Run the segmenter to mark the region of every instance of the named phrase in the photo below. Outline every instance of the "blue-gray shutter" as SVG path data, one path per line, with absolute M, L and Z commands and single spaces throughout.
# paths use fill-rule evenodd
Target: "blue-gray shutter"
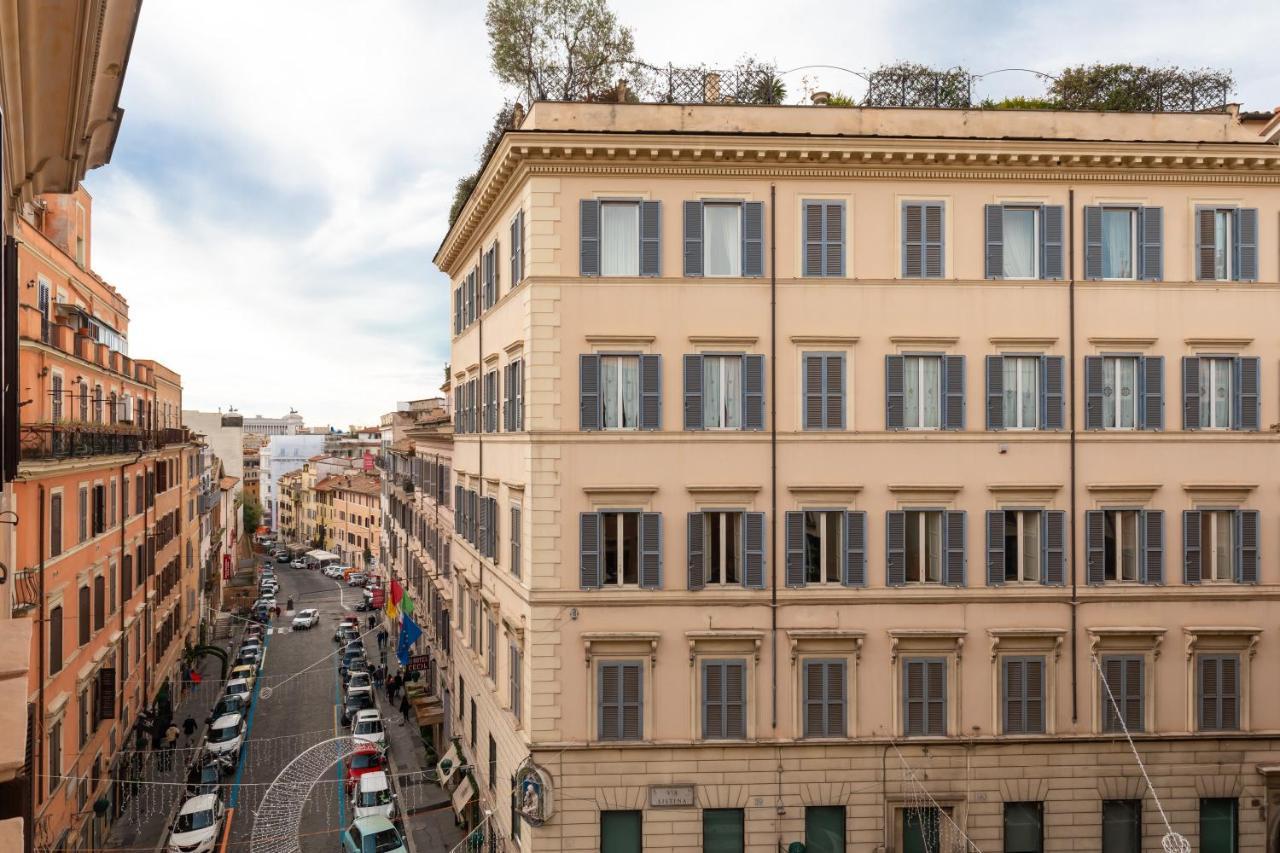
M 1217 209 L 1210 207 L 1196 207 L 1195 212 L 1196 254 L 1196 278 L 1200 280 L 1216 280 L 1216 219 Z
M 965 571 L 966 517 L 965 511 L 944 511 L 943 517 L 944 561 L 942 579 L 944 584 L 954 586 L 964 586 L 966 582 Z
M 824 206 L 822 202 L 805 201 L 803 205 L 803 276 L 808 277 L 822 276 L 824 272 L 825 239 Z
M 1140 513 L 1142 557 L 1141 571 L 1143 583 L 1159 585 L 1164 583 L 1163 565 L 1164 551 L 1164 512 L 1159 510 L 1145 510 Z
M 653 354 L 641 354 L 639 358 L 640 408 L 639 428 L 643 430 L 662 430 L 661 386 L 662 371 L 661 366 L 661 355 Z
M 512 366 L 512 377 L 514 381 L 515 391 L 513 396 L 515 409 L 513 421 L 515 431 L 522 431 L 524 427 L 523 410 L 524 399 L 523 386 L 524 373 L 523 368 L 523 359 L 517 359 Z
M 741 421 L 743 430 L 759 431 L 764 429 L 764 376 L 763 371 L 764 355 L 749 354 L 742 356 L 742 372 L 743 408 Z
M 512 404 L 513 382 L 511 378 L 511 364 L 502 366 L 502 395 L 501 418 L 501 429 L 505 432 L 512 431 L 513 402 Z
M 580 585 L 584 590 L 601 587 L 601 518 L 596 512 L 580 513 Z
M 1201 513 L 1197 510 L 1185 510 L 1183 514 L 1184 574 L 1184 582 L 1188 584 L 1197 584 L 1201 582 L 1202 573 Z
M 1084 361 L 1085 421 L 1085 430 L 1100 430 L 1104 428 L 1103 408 L 1104 404 L 1104 378 L 1103 374 L 1104 360 L 1101 356 L 1085 356 Z
M 1041 207 L 1041 250 L 1040 278 L 1048 280 L 1060 280 L 1064 278 L 1064 223 L 1065 215 L 1063 205 L 1046 205 Z
M 1003 357 L 998 355 L 987 355 L 986 360 L 986 381 L 987 389 L 986 426 L 987 430 L 1004 430 L 1003 393 Z
M 488 517 L 489 505 L 487 496 L 478 500 L 477 513 L 478 535 L 476 545 L 482 557 L 489 557 L 488 536 L 489 521 Z
M 965 427 L 966 414 L 965 403 L 966 398 L 965 387 L 965 355 L 943 355 L 941 359 L 942 411 L 941 427 L 945 430 L 962 431 Z
M 1161 431 L 1164 425 L 1163 378 L 1164 356 L 1144 356 L 1139 359 L 1140 374 L 1142 382 L 1142 406 L 1140 414 L 1143 429 Z
M 601 219 L 600 202 L 596 200 L 580 200 L 580 276 L 599 276 L 601 272 Z
M 1084 236 L 1084 262 L 1085 278 L 1091 280 L 1103 279 L 1102 224 L 1102 208 L 1098 206 L 1085 206 L 1083 210 Z
M 639 213 L 639 275 L 644 276 L 660 276 L 661 270 L 661 203 L 657 201 L 641 201 Z
M 742 258 L 741 269 L 743 277 L 759 277 L 763 275 L 763 202 L 744 202 L 742 209 Z
M 824 239 L 823 274 L 827 276 L 843 277 L 845 273 L 845 226 L 844 221 L 845 205 L 843 201 L 825 202 L 824 231 Z
M 685 201 L 683 206 L 684 218 L 684 276 L 702 276 L 704 269 L 703 242 L 704 223 L 703 216 L 703 205 L 701 201 Z
M 1047 510 L 1042 513 L 1044 535 L 1043 540 L 1043 565 L 1042 582 L 1047 585 L 1060 586 L 1065 585 L 1066 527 L 1066 512 L 1058 510 Z
M 1139 234 L 1140 265 L 1141 279 L 1158 281 L 1163 279 L 1162 264 L 1163 210 L 1159 207 L 1144 207 L 1139 210 L 1140 229 Z
M 999 204 L 987 204 L 985 208 L 985 278 L 990 279 L 998 279 L 1003 278 L 1003 226 L 1004 206 Z
M 1004 657 L 1001 661 L 1001 693 L 1003 713 L 1003 734 L 1010 735 L 1025 734 L 1025 687 L 1026 689 L 1024 658 L 1018 657 Z
M 1047 430 L 1062 430 L 1065 422 L 1064 407 L 1065 396 L 1064 391 L 1065 378 L 1064 356 L 1041 356 L 1042 379 L 1041 390 L 1042 413 L 1041 428 Z
M 900 430 L 905 428 L 904 403 L 904 372 L 905 358 L 900 355 L 885 355 L 885 402 L 886 410 L 885 421 L 887 430 Z
M 1259 555 L 1258 551 L 1260 518 L 1258 510 L 1236 510 L 1235 517 L 1237 582 L 1242 583 L 1257 584 L 1258 578 Z
M 905 570 L 906 566 L 905 555 L 906 523 L 904 511 L 886 511 L 886 582 L 888 586 L 904 586 L 906 582 L 905 577 Z
M 765 531 L 764 512 L 748 512 L 743 514 L 744 567 L 743 586 L 753 589 L 763 589 L 765 585 Z
M 598 666 L 598 700 L 597 704 L 598 738 L 602 740 L 617 740 L 620 736 L 621 664 L 601 662 Z
M 454 335 L 460 334 L 462 327 L 462 310 L 461 287 L 453 289 L 454 330 Z
M 1005 584 L 1005 522 L 1006 518 L 1004 510 L 988 510 L 986 514 L 986 538 L 987 586 L 999 586 Z
M 639 569 L 639 587 L 649 589 L 660 589 L 662 585 L 662 547 L 663 543 L 662 530 L 662 513 L 644 512 L 639 517 L 640 562 Z
M 847 586 L 866 587 L 866 513 L 862 511 L 846 511 L 845 516 L 845 541 L 846 549 L 844 561 L 843 583 Z
M 1236 399 L 1236 419 L 1234 425 L 1235 429 L 1243 431 L 1258 431 L 1260 427 L 1259 396 L 1260 386 L 1260 359 L 1256 357 L 1236 357 L 1234 364 Z
M 522 530 L 521 507 L 517 505 L 510 508 L 511 572 L 518 578 L 522 576 Z
M 1196 430 L 1201 428 L 1200 419 L 1200 395 L 1199 391 L 1200 379 L 1199 358 L 1194 356 L 1184 356 L 1182 360 L 1184 401 L 1183 410 L 1183 430 Z
M 523 222 L 525 217 L 522 209 L 512 221 L 510 226 L 511 246 L 511 286 L 515 287 L 523 280 L 523 253 L 524 233 Z
M 724 738 L 725 710 L 724 706 L 725 695 L 724 662 L 703 660 L 702 665 L 702 721 L 701 730 L 703 739 L 715 739 Z
M 703 389 L 703 356 L 699 354 L 685 354 L 683 361 L 684 383 L 684 430 L 704 430 Z
M 593 431 L 601 429 L 600 384 L 600 357 L 595 354 L 581 354 L 580 359 L 580 431 Z
M 803 419 L 803 429 L 808 430 L 824 429 L 824 401 L 823 397 L 825 357 L 819 354 L 806 354 L 803 359 L 804 371 L 802 392 L 804 396 Z
M 942 278 L 944 274 L 944 220 L 945 210 L 943 202 L 929 202 L 924 205 L 923 258 L 923 276 L 927 278 Z
M 458 534 L 462 534 L 462 525 L 463 513 L 461 512 L 462 504 L 462 486 L 456 483 L 453 490 L 454 496 L 454 507 L 457 511 L 454 514 L 454 532 Z
M 842 352 L 825 355 L 823 373 L 823 426 L 827 429 L 845 429 L 845 411 L 844 396 L 845 356 Z
M 1105 581 L 1105 512 L 1100 510 L 1089 510 L 1085 515 L 1086 583 L 1090 585 L 1102 585 Z
M 1240 281 L 1256 281 L 1258 277 L 1257 246 L 1258 224 L 1258 210 L 1254 208 L 1241 208 L 1236 210 L 1234 220 L 1234 246 L 1235 262 L 1233 266 L 1236 279 Z
M 788 587 L 796 588 L 805 586 L 804 545 L 804 513 L 800 511 L 788 511 L 785 515 L 786 577 L 786 583 Z
M 916 202 L 904 202 L 902 208 L 902 278 L 919 278 L 924 276 L 924 205 Z
M 689 590 L 699 590 L 705 588 L 705 518 L 702 512 L 688 512 L 687 517 L 687 586 Z

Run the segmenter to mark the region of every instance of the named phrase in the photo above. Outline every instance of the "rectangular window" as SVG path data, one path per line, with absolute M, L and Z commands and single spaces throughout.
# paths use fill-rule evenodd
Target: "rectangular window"
M 1108 510 L 1104 512 L 1105 528 L 1104 551 L 1104 577 L 1107 582 L 1116 582 L 1125 581 L 1136 582 L 1140 579 L 1139 568 L 1139 558 L 1140 550 L 1139 537 L 1141 512 L 1134 510 Z
M 601 853 L 643 853 L 643 811 L 600 811 L 600 823 Z
M 78 526 L 79 542 L 85 542 L 89 537 L 89 493 L 87 487 L 81 486 L 78 491 Z
M 1103 357 L 1102 362 L 1103 373 L 1102 396 L 1103 429 L 1135 429 L 1138 424 L 1138 393 L 1139 359 L 1135 357 Z
M 1236 563 L 1236 513 L 1232 511 L 1213 511 L 1201 510 L 1200 514 L 1201 580 L 1235 581 L 1239 578 Z
M 939 658 L 904 658 L 902 662 L 903 684 L 903 727 L 905 736 L 946 736 L 947 729 L 947 660 Z
M 1230 798 L 1205 798 L 1200 800 L 1200 853 L 1238 853 L 1238 800 Z
M 843 353 L 805 353 L 803 357 L 803 387 L 804 393 L 803 426 L 804 430 L 835 430 L 844 429 L 845 423 L 844 389 L 845 357 Z
M 77 618 L 79 646 L 83 646 L 89 642 L 91 636 L 92 616 L 90 587 L 86 585 L 79 588 Z
M 640 740 L 643 736 L 643 663 L 638 661 L 602 662 L 598 664 L 598 721 L 598 739 L 603 741 L 612 740 Z
M 938 429 L 941 425 L 942 384 L 941 356 L 905 356 L 904 361 L 904 426 L 908 429 Z
M 702 738 L 707 739 L 741 739 L 746 737 L 746 662 L 741 660 L 707 660 L 702 662 Z
M 1040 583 L 1042 576 L 1043 543 L 1041 529 L 1042 512 L 1038 510 L 1026 511 L 1005 511 L 1004 529 L 1005 533 L 1004 555 L 1005 561 L 1005 580 L 1009 582 L 1024 581 Z
M 1101 663 L 1102 673 L 1102 683 L 1100 687 L 1102 706 L 1103 732 L 1140 732 L 1145 730 L 1145 711 L 1144 692 L 1145 688 L 1144 659 L 1138 656 L 1104 656 Z
M 105 623 L 106 607 L 106 594 L 105 577 L 99 576 L 94 579 L 93 586 L 94 607 L 93 612 L 93 630 L 97 631 L 102 629 Z
M 704 527 L 706 539 L 704 555 L 706 584 L 738 585 L 741 581 L 743 516 L 741 512 L 713 511 L 704 513 Z
M 805 806 L 805 853 L 844 853 L 846 849 L 845 843 L 846 827 L 846 814 L 844 806 Z
M 902 278 L 943 278 L 945 273 L 944 266 L 944 203 L 940 202 L 903 202 L 902 207 Z
M 943 568 L 943 515 L 942 511 L 905 511 L 906 525 L 905 551 L 907 583 L 941 583 Z
M 702 853 L 742 853 L 745 849 L 744 810 L 739 808 L 724 808 L 720 809 L 703 809 L 702 814 Z
M 1102 804 L 1102 853 L 1142 853 L 1142 801 L 1136 800 L 1104 800 Z
M 710 277 L 715 276 L 736 277 L 741 276 L 742 248 L 742 206 L 738 203 L 717 204 L 704 202 L 704 275 Z
M 49 780 L 48 789 L 50 796 L 61 785 L 63 765 L 62 760 L 62 720 L 51 724 L 49 738 L 48 765 Z
M 1037 429 L 1039 425 L 1040 393 L 1039 386 L 1040 360 L 1039 356 L 1003 356 L 1004 429 Z
M 828 583 L 838 584 L 842 582 L 842 570 L 844 550 L 843 529 L 844 513 L 840 511 L 804 511 L 804 561 L 805 583 L 811 584 Z
M 601 226 L 601 274 L 605 276 L 639 276 L 639 230 L 640 224 L 639 205 L 634 202 L 602 202 L 600 206 Z
M 50 495 L 50 510 L 49 529 L 50 557 L 57 557 L 62 553 L 63 547 L 62 533 L 63 519 L 63 496 L 61 492 L 57 492 Z
M 638 429 L 640 411 L 640 360 L 638 356 L 600 356 L 602 422 L 604 429 Z
M 1045 732 L 1045 658 L 1037 656 L 1007 656 L 1002 659 L 1002 694 L 1004 702 L 1004 712 L 1003 717 L 1005 734 L 1040 734 Z
M 1003 277 L 1007 279 L 1039 279 L 1039 265 L 1040 243 L 1038 213 L 1038 208 L 1022 207 L 1003 207 Z
M 1136 217 L 1137 211 L 1132 208 L 1102 208 L 1102 278 L 1123 280 L 1136 278 L 1137 238 Z
M 496 790 L 497 774 L 497 750 L 496 741 L 491 733 L 488 738 L 488 766 L 489 786 L 491 790 Z
M 1197 659 L 1197 690 L 1198 728 L 1202 731 L 1234 731 L 1240 729 L 1240 655 L 1199 655 Z
M 521 697 L 522 677 L 522 654 L 519 646 L 513 642 L 510 646 L 509 698 L 512 712 L 518 722 L 522 718 L 522 701 Z
M 1203 357 L 1199 358 L 1199 383 L 1200 429 L 1229 429 L 1233 428 L 1232 411 L 1234 397 L 1233 384 L 1234 359 L 1226 357 Z
M 803 668 L 804 737 L 842 737 L 846 736 L 847 704 L 846 660 L 805 660 Z
M 1011 802 L 1004 805 L 1004 853 L 1043 853 L 1043 802 Z
M 51 609 L 49 615 L 49 641 L 50 659 L 49 668 L 50 674 L 55 674 L 60 671 L 63 665 L 63 636 L 64 632 L 63 615 L 63 607 L 59 605 Z
M 807 277 L 839 277 L 845 274 L 844 239 L 845 203 L 841 201 L 805 201 L 803 205 L 803 275 Z
M 600 512 L 602 527 L 602 568 L 604 585 L 636 585 L 639 581 L 639 526 L 640 514 L 636 512 Z
M 743 399 L 742 390 L 742 356 L 702 356 L 703 376 L 703 429 L 740 429 L 742 425 Z

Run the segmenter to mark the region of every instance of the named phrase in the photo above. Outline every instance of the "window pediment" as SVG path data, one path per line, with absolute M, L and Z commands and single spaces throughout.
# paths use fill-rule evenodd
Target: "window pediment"
M 759 662 L 760 651 L 764 635 L 762 631 L 709 630 L 707 631 L 686 631 L 685 636 L 688 643 L 690 664 L 694 663 L 697 655 L 749 655 Z
M 1158 657 L 1160 653 L 1160 647 L 1167 629 L 1154 627 L 1096 627 L 1087 629 L 1090 636 L 1090 654 L 1096 655 L 1101 652 L 1124 651 L 1149 652 Z
M 1184 626 L 1183 630 L 1186 643 L 1186 655 L 1189 659 L 1199 652 L 1240 652 L 1252 657 L 1255 653 L 1262 631 L 1261 627 L 1207 626 Z
M 866 632 L 855 629 L 806 629 L 796 628 L 786 630 L 790 648 L 791 658 L 793 665 L 800 654 L 852 654 L 859 658 Z
M 1055 659 L 1059 657 L 1066 633 L 1065 629 L 1025 628 L 999 628 L 987 630 L 991 643 L 991 656 L 994 661 L 1000 653 L 1012 654 L 1033 653 L 1052 654 Z
M 953 654 L 959 659 L 962 655 L 968 631 L 961 629 L 942 629 L 922 628 L 920 629 L 898 629 L 889 631 L 891 661 L 896 661 L 900 654 Z

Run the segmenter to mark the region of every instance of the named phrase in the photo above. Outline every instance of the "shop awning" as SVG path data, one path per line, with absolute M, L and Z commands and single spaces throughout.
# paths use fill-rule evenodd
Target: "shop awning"
M 448 787 L 462 762 L 458 746 L 454 743 L 437 764 L 437 777 L 442 787 Z
M 476 789 L 474 783 L 469 775 L 465 775 L 453 793 L 451 798 L 454 811 L 457 817 L 461 820 L 464 812 L 467 807 L 476 795 Z

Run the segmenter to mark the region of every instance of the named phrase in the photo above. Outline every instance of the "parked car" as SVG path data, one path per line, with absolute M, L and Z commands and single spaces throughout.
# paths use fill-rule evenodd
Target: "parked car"
M 300 560 L 293 560 L 290 564 L 292 568 L 297 569 L 302 569 L 306 567 L 304 561 Z
M 205 749 L 216 756 L 238 751 L 242 743 L 243 735 L 243 716 L 238 713 L 225 715 L 215 720 L 207 732 L 205 742 Z
M 373 685 L 371 675 L 367 672 L 362 671 L 358 672 L 350 672 L 347 680 L 344 689 L 348 694 L 351 690 L 360 688 L 371 689 Z
M 344 689 L 349 684 L 351 679 L 357 675 L 362 674 L 369 675 L 371 672 L 371 667 L 367 660 L 360 658 L 350 663 L 345 670 L 341 672 Z
M 358 652 L 362 654 L 366 654 L 366 650 L 362 638 L 358 637 L 347 642 L 343 649 L 344 654 L 354 652 Z
M 288 553 L 283 553 L 276 557 L 276 562 L 279 564 L 288 564 L 290 561 Z M 294 567 L 297 568 L 296 564 Z
M 366 574 L 360 573 L 355 573 L 348 576 L 348 578 L 346 582 L 349 587 L 359 587 L 364 586 L 368 579 Z
M 343 707 L 342 720 L 342 725 L 349 727 L 359 712 L 376 708 L 371 689 L 350 692 Z
M 362 775 L 357 782 L 351 800 L 352 809 L 355 819 L 372 816 L 383 816 L 394 822 L 397 814 L 396 799 L 390 788 L 387 774 L 383 771 L 374 771 Z
M 244 714 L 247 710 L 248 694 L 224 694 L 219 700 L 206 720 L 206 724 L 210 724 L 219 718 L 228 714 Z
M 372 603 L 371 599 L 366 598 L 360 602 L 355 606 L 355 610 L 361 612 L 367 612 L 376 610 Z
M 243 679 L 237 679 L 226 682 L 225 693 L 231 695 L 245 695 L 246 699 L 252 693 L 248 682 Z
M 362 743 L 357 745 L 353 753 L 345 759 L 345 776 L 347 780 L 348 791 L 354 790 L 360 778 L 366 774 L 380 771 L 385 772 L 387 768 L 385 759 L 381 750 L 377 747 L 370 743 Z
M 171 853 L 209 853 L 214 850 L 219 839 L 224 810 L 221 802 L 213 793 L 193 797 L 184 803 L 170 833 L 168 848 Z
M 388 818 L 380 816 L 356 818 L 342 836 L 343 853 L 405 853 L 407 849 L 399 832 Z
M 308 609 L 300 610 L 294 617 L 292 621 L 292 628 L 296 630 L 301 629 L 310 629 L 319 623 L 319 614 L 318 609 Z
M 355 662 L 363 662 L 367 664 L 363 651 L 356 652 L 344 652 L 340 662 L 339 669 L 341 675 L 345 676 Z
M 222 770 L 222 766 L 215 756 L 206 754 L 191 765 L 187 776 L 186 793 L 188 797 L 219 793 Z
M 352 727 L 352 737 L 380 745 L 385 743 L 386 737 L 380 712 L 376 709 L 358 711 L 354 717 Z
M 229 675 L 229 681 L 240 680 L 244 680 L 249 686 L 249 691 L 252 692 L 253 683 L 256 679 L 257 670 L 255 665 L 239 664 L 233 667 Z

